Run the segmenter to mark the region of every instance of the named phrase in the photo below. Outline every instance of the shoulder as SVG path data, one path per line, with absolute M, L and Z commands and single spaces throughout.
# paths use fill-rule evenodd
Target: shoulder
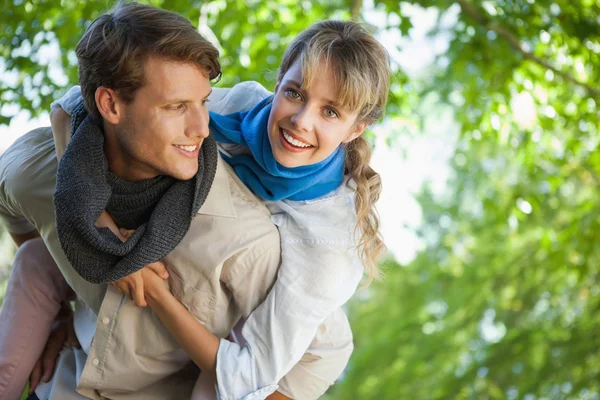
M 314 241 L 326 246 L 335 246 L 350 247 L 354 245 L 354 232 L 357 220 L 355 208 L 355 192 L 344 183 L 334 191 L 317 199 L 306 201 L 292 201 L 286 200 L 268 204 L 271 211 L 280 221 L 281 229 L 295 236 L 301 237 L 305 241 Z
M 287 287 L 292 288 L 294 292 L 305 294 L 307 298 L 320 299 L 331 306 L 341 306 L 354 294 L 362 278 L 364 269 L 354 247 L 343 247 L 335 245 L 331 246 L 325 243 L 305 242 L 282 242 L 282 265 L 278 277 Z
M 272 94 L 259 83 L 254 81 L 246 81 L 235 85 L 231 88 L 214 88 L 209 98 L 208 106 L 209 110 L 216 113 L 225 115 L 237 112 L 241 112 L 249 110 L 262 100 Z
M 57 167 L 51 129 L 47 127 L 34 130 L 20 137 L 0 156 L 0 213 L 7 224 L 10 232 L 17 233 L 31 232 L 34 228 L 32 223 L 54 220 L 53 210 L 43 207 L 48 202 L 51 206 Z M 33 219 L 34 215 L 38 217 L 43 214 L 44 219 Z
M 215 239 L 223 241 L 217 246 L 222 246 L 232 253 L 238 253 L 239 248 L 248 258 L 259 257 L 263 252 L 271 252 L 279 254 L 279 234 L 277 229 L 271 221 L 271 215 L 264 202 L 252 193 L 241 181 L 230 166 L 219 157 L 217 171 L 208 198 L 195 219 L 204 215 L 209 216 L 211 234 Z
M 35 192 L 41 180 L 49 180 L 54 181 L 56 173 L 56 162 L 54 144 L 52 135 L 52 131 L 50 127 L 45 127 L 36 129 L 27 133 L 15 141 L 0 157 L 0 180 L 2 183 L 2 194 L 11 194 L 17 202 L 21 197 L 30 195 Z

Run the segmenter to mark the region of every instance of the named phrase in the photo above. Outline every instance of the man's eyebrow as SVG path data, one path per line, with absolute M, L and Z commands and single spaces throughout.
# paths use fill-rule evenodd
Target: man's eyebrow
M 165 98 L 163 100 L 165 104 L 184 103 L 190 103 L 193 101 L 188 99 L 174 98 Z M 203 102 L 204 101 L 212 94 L 213 90 L 211 89 L 207 95 L 203 98 Z
M 329 105 L 330 105 L 337 108 L 341 108 L 341 106 L 339 102 L 329 99 L 325 98 L 322 100 Z M 302 89 L 302 84 L 294 80 L 290 79 L 286 79 L 284 82 L 285 83 L 290 83 L 304 91 L 303 87 Z

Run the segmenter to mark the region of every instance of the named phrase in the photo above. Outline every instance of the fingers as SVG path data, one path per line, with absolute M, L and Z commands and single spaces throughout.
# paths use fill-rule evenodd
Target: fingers
M 148 265 L 147 268 L 151 269 L 153 271 L 159 276 L 164 279 L 166 279 L 170 276 L 167 270 L 165 265 L 161 262 L 159 261 Z
M 135 232 L 135 230 L 134 229 L 130 230 L 128 230 L 124 228 L 119 228 L 119 232 L 121 237 L 121 240 L 124 241 L 128 240 Z
M 135 301 L 136 306 L 141 307 L 146 307 L 147 305 L 144 294 L 144 286 L 143 279 L 139 276 L 138 276 L 135 281 L 135 286 L 133 289 L 134 303 Z
M 56 361 L 65 342 L 67 337 L 68 325 L 73 323 L 61 323 L 50 336 L 41 358 L 42 368 L 43 374 L 42 379 L 45 383 L 49 381 L 54 371 Z
M 42 373 L 42 367 L 41 356 L 35 364 L 34 367 L 30 376 L 29 393 L 31 396 L 39 384 L 41 379 Z
M 129 230 L 122 228 L 117 227 L 116 223 L 108 211 L 104 210 L 100 215 L 96 221 L 95 225 L 98 227 L 106 227 L 114 234 L 123 242 L 126 242 L 135 232 L 135 230 Z
M 51 378 L 55 368 L 56 360 L 59 354 L 57 354 L 56 358 L 46 358 L 42 360 L 43 368 L 43 373 L 42 380 L 45 382 L 49 382 L 50 378 Z
M 65 301 L 64 301 L 62 302 L 61 303 L 61 307 L 58 314 L 56 319 L 59 320 L 65 320 L 73 316 L 73 310 L 69 302 Z
M 157 262 L 149 265 L 146 268 L 148 269 L 143 269 L 110 284 L 116 287 L 118 291 L 132 299 L 137 306 L 142 308 L 147 307 L 147 302 L 145 296 L 146 286 L 145 288 L 143 273 L 147 273 L 154 274 L 163 279 L 168 279 L 169 274 L 165 266 L 162 262 Z M 149 269 L 152 272 L 148 272 Z
M 122 279 L 121 280 L 110 283 L 116 288 L 116 290 L 122 294 L 127 296 L 130 297 L 129 289 L 129 285 Z
M 68 322 L 67 329 L 67 346 L 71 347 L 72 348 L 81 348 L 80 344 L 78 340 L 74 329 L 74 325 L 72 321 L 72 320 Z

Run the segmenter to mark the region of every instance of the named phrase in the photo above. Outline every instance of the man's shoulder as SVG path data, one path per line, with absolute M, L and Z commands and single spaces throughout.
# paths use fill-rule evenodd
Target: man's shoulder
M 263 200 L 254 194 L 240 179 L 232 167 L 220 157 L 219 159 L 220 166 L 223 170 L 223 174 L 226 178 L 231 200 L 236 217 L 242 223 L 251 216 L 256 219 L 265 222 L 271 228 L 276 229 L 271 221 L 271 214 Z
M 51 127 L 41 127 L 32 130 L 24 134 L 15 140 L 5 151 L 0 154 L 0 157 L 3 157 L 17 153 L 32 154 L 38 149 L 39 145 L 46 146 L 49 140 L 53 141 L 52 131 Z
M 181 243 L 169 256 L 172 263 L 185 264 L 187 259 L 190 264 L 199 267 L 181 271 L 182 275 L 191 286 L 202 286 L 201 280 L 215 275 L 215 270 L 223 269 L 218 274 L 223 281 L 232 282 L 233 276 L 247 272 L 250 267 L 260 263 L 256 271 L 261 271 L 267 280 L 267 273 L 278 266 L 280 254 L 280 242 L 279 231 L 271 221 L 271 216 L 263 201 L 250 192 L 239 179 L 233 170 L 220 158 L 216 176 L 206 201 L 192 222 L 189 230 Z M 197 259 L 196 250 L 202 253 L 202 264 L 191 260 Z
M 210 217 L 212 232 L 219 232 L 232 237 L 237 237 L 240 241 L 248 243 L 262 237 L 275 236 L 279 240 L 278 230 L 271 221 L 271 214 L 263 201 L 249 190 L 239 178 L 233 169 L 219 156 L 217 171 L 209 194 L 196 219 L 203 216 Z
M 15 192 L 23 191 L 25 195 L 32 192 L 39 183 L 40 179 L 55 179 L 56 168 L 51 166 L 56 163 L 52 131 L 50 127 L 42 127 L 31 131 L 18 138 L 13 144 L 0 155 L 0 179 L 5 191 Z

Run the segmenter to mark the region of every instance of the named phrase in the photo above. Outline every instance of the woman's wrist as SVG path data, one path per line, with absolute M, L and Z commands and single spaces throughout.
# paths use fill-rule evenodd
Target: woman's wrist
M 153 308 L 153 305 L 157 305 L 166 303 L 169 299 L 173 297 L 166 284 L 160 277 L 162 282 L 158 282 L 154 284 L 150 285 L 146 285 L 144 288 L 144 294 L 149 305 Z

